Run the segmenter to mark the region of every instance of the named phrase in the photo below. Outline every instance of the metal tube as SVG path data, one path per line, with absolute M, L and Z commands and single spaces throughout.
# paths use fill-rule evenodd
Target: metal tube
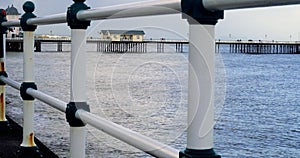
M 147 153 L 153 156 L 163 158 L 178 158 L 179 156 L 179 151 L 173 148 L 154 140 L 150 138 L 133 131 L 103 118 L 83 110 L 78 110 L 76 113 L 76 117 L 96 128 L 114 137 Z
M 160 157 L 164 157 L 177 158 L 179 151 L 175 149 L 156 141 L 149 138 L 112 122 L 90 113 L 83 110 L 77 110 L 76 117 L 93 126 L 98 129 L 103 131 L 122 140 L 127 143 L 136 147 L 154 156 Z M 66 103 L 41 92 L 30 88 L 26 92 L 30 95 L 36 98 L 65 113 Z M 10 85 L 17 89 L 20 89 L 21 84 L 10 79 L 2 76 L 1 75 L 0 80 L 2 81 L 9 85 Z M 77 131 L 75 127 L 73 130 L 72 128 L 73 134 L 71 135 L 76 135 L 78 132 L 82 134 L 79 135 L 84 135 L 80 131 Z M 73 139 L 74 141 L 78 141 L 77 139 Z M 73 142 L 77 145 L 79 143 Z M 135 137 L 137 138 L 130 138 Z
M 67 103 L 62 101 L 58 99 L 48 95 L 42 92 L 29 88 L 26 92 L 30 95 L 39 100 L 53 107 L 62 112 L 65 112 L 66 111 L 66 107 Z
M 24 82 L 34 82 L 34 63 L 33 59 L 34 59 L 33 55 L 34 49 L 34 39 L 33 32 L 31 31 L 24 31 L 24 61 L 23 66 L 24 70 L 23 79 L 24 77 Z
M 23 138 L 21 146 L 24 147 L 32 147 L 36 146 L 35 142 L 34 141 L 34 130 L 33 125 L 34 119 L 33 114 L 34 116 L 34 101 L 23 101 L 23 116 L 24 120 L 23 125 Z
M 86 30 L 82 29 L 72 29 L 71 32 L 71 42 L 72 40 L 71 47 L 72 51 L 71 52 L 71 89 L 70 87 L 71 93 L 70 91 L 71 97 L 71 102 L 86 102 L 86 47 Z M 86 130 L 85 127 L 71 127 L 70 131 L 71 147 L 71 158 L 79 157 L 80 158 L 84 158 L 85 156 L 85 144 L 86 140 L 85 135 Z
M 282 5 L 289 5 L 300 4 L 300 0 L 259 0 L 203 0 L 203 4 L 206 9 L 211 10 L 220 10 L 239 9 L 245 8 L 262 7 L 268 7 Z
M 7 121 L 5 114 L 6 116 L 6 103 L 5 99 L 6 93 L 6 86 L 4 85 L 0 85 L 0 122 L 5 121 Z M 5 57 L 6 51 L 5 46 L 6 48 L 6 43 L 5 34 L 2 34 L 2 37 L 0 37 L 0 42 L 1 46 L 0 50 L 1 55 L 0 56 L 1 56 L 0 61 L 0 72 L 5 72 Z
M 61 112 L 65 112 L 67 103 L 62 101 L 58 99 L 48 95 L 40 91 L 30 88 L 28 88 L 26 92 L 30 95 L 39 100 L 61 111 Z M 9 85 L 18 90 L 20 90 L 21 84 L 11 79 L 7 78 L 1 75 L 0 80 Z
M 34 101 L 23 100 L 23 140 L 21 146 L 24 147 L 33 147 L 37 145 L 34 142 L 34 130 L 33 126 L 34 122 Z M 34 60 L 33 56 L 34 46 L 34 42 L 33 31 L 24 31 L 24 51 L 23 56 L 24 54 L 23 73 L 24 71 L 23 78 L 23 82 L 34 82 Z
M 215 47 L 214 37 L 215 25 L 210 25 L 190 24 L 190 31 L 189 36 L 190 42 L 189 67 L 188 99 L 188 124 L 187 147 L 189 149 L 200 149 L 200 150 L 213 148 L 213 138 L 214 116 L 214 65 L 215 55 L 214 51 Z
M 132 3 L 117 5 L 106 7 L 102 7 L 94 9 L 87 10 L 85 11 L 81 11 L 77 14 L 77 18 L 81 20 L 87 20 L 94 19 L 92 20 L 98 19 L 96 20 L 107 19 L 124 18 L 142 16 L 159 15 L 180 13 L 181 7 L 180 0 L 163 0 L 165 1 L 158 0 L 154 0 L 156 1 L 151 0 L 151 1 Z M 67 20 L 65 12 L 60 14 L 52 15 L 45 17 L 40 17 L 29 19 L 27 22 L 28 25 L 43 25 L 52 24 L 65 23 Z M 10 21 L 2 23 L 2 26 L 12 27 L 13 26 L 20 26 L 20 21 Z M 121 12 L 123 14 L 117 14 Z
M 81 20 L 93 20 L 98 19 L 96 20 L 105 19 L 125 18 L 132 17 L 145 16 L 156 15 L 171 14 L 180 13 L 181 8 L 180 1 L 181 0 L 163 0 L 165 1 L 158 0 L 152 1 L 154 0 L 150 1 L 140 2 L 125 4 L 111 6 L 92 9 L 84 11 L 80 11 L 77 15 L 77 18 Z
M 7 78 L 3 76 L 0 76 L 0 80 L 9 85 L 18 90 L 20 90 L 21 84 L 11 79 Z
M 71 60 L 71 89 L 71 93 L 70 91 L 71 97 L 71 102 L 86 102 L 86 75 L 86 30 L 80 29 L 72 29 L 71 34 L 72 47 Z
M 85 158 L 85 152 L 86 144 L 85 146 L 86 138 L 86 128 L 85 126 L 83 127 L 70 127 L 70 136 L 71 144 L 70 142 L 71 154 L 70 158 Z
M 165 1 L 158 0 L 150 1 L 133 3 L 117 5 L 106 7 L 102 7 L 78 12 L 77 18 L 81 20 L 94 20 L 122 18 L 145 16 L 157 15 L 170 14 L 180 13 L 181 9 L 180 0 L 163 0 Z M 264 7 L 268 7 L 282 5 L 287 5 L 300 4 L 300 0 L 274 0 L 270 1 L 258 0 L 238 0 L 240 1 L 232 0 L 203 0 L 203 4 L 206 9 L 211 10 L 220 10 L 239 9 L 243 8 Z M 29 19 L 26 24 L 33 25 L 44 25 L 51 24 L 66 23 L 66 16 L 65 12 L 60 14 L 52 15 L 45 17 L 40 17 Z M 8 22 L 3 22 L 2 25 L 7 27 L 20 26 L 20 21 L 10 21 Z
M 1 25 L 5 27 L 19 27 L 20 25 L 20 21 L 9 21 L 7 22 L 3 22 Z
M 63 23 L 67 22 L 66 13 L 61 13 L 63 14 L 58 14 L 52 15 L 45 17 L 40 17 L 34 18 L 27 20 L 27 24 L 30 25 L 41 25 L 56 24 Z

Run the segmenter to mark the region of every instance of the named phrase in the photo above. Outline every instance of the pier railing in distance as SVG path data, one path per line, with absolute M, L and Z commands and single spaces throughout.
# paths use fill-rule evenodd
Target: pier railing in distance
M 204 0 L 200 1 L 192 0 L 161 0 L 147 1 L 104 7 L 92 9 L 84 4 L 85 0 L 73 0 L 75 3 L 68 8 L 68 12 L 44 17 L 36 17 L 33 13 L 35 8 L 33 3 L 29 1 L 25 2 L 23 6 L 25 13 L 19 21 L 6 21 L 5 17 L 6 15 L 5 11 L 1 10 L 0 23 L 1 38 L 0 67 L 0 90 L 5 96 L 5 83 L 20 91 L 24 106 L 23 141 L 17 154 L 21 157 L 34 157 L 38 151 L 33 139 L 33 117 L 34 109 L 33 105 L 34 99 L 38 99 L 63 112 L 66 112 L 67 120 L 70 125 L 70 137 L 71 143 L 70 152 L 71 158 L 85 158 L 85 124 L 89 124 L 151 155 L 164 158 L 179 157 L 181 158 L 204 157 L 220 158 L 221 156 L 215 153 L 213 149 L 214 102 L 214 76 L 215 30 L 215 26 L 219 19 L 223 19 L 224 14 L 224 10 L 257 7 L 264 7 L 282 5 L 300 4 L 300 0 L 274 0 L 270 1 L 258 0 Z M 91 20 L 95 20 L 149 16 L 169 14 L 175 14 L 177 13 L 183 13 L 183 18 L 187 19 L 190 25 L 189 42 L 190 51 L 189 58 L 188 113 L 187 146 L 185 150 L 181 151 L 168 146 L 93 114 L 89 112 L 89 107 L 86 101 L 85 71 L 86 65 L 85 61 L 86 57 L 86 30 L 89 25 Z M 69 103 L 61 101 L 38 90 L 34 82 L 33 37 L 33 33 L 38 25 L 58 24 L 59 23 L 68 23 L 71 29 L 71 40 L 72 44 L 71 61 L 71 94 Z M 24 80 L 22 84 L 14 81 L 9 78 L 5 70 L 5 39 L 6 27 L 13 27 L 16 26 L 21 26 L 24 31 Z M 5 117 L 5 99 L 2 105 L 0 122 L 7 123 Z M 23 155 L 28 153 L 33 155 Z

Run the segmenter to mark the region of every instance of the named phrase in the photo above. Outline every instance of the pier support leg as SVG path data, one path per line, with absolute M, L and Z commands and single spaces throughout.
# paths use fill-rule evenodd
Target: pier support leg
M 36 47 L 35 52 L 41 52 L 41 43 L 42 42 L 38 41 L 36 42 L 35 43 L 35 49 Z
M 63 50 L 62 46 L 63 48 L 62 43 L 63 42 L 58 42 L 57 45 L 57 52 L 62 52 Z

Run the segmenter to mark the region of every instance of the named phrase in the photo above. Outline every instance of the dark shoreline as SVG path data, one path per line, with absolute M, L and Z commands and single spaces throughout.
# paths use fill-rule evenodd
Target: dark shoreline
M 1 124 L 0 137 L 0 157 L 3 158 L 17 158 L 17 156 L 16 154 L 19 147 L 22 141 L 22 127 L 14 121 L 8 116 L 6 116 L 7 119 L 9 123 L 9 129 L 5 124 Z M 35 142 L 39 149 L 42 153 L 43 154 L 43 158 L 58 158 L 58 156 L 54 153 L 40 141 L 35 136 Z

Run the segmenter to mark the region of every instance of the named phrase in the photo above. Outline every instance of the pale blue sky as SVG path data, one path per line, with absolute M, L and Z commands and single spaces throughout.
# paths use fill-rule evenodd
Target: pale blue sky
M 216 39 L 242 39 L 265 40 L 296 40 L 300 41 L 300 5 L 294 5 L 290 6 L 286 6 L 266 8 L 247 9 L 230 11 L 225 11 L 225 19 L 220 21 L 217 25 L 216 30 Z M 170 15 L 166 16 L 162 16 L 124 19 L 118 20 L 94 21 L 88 31 L 90 36 L 97 36 L 97 33 L 102 29 L 144 29 L 147 34 L 147 38 L 158 38 L 162 37 L 173 38 L 182 38 L 188 36 L 188 26 L 185 20 L 181 20 L 181 15 Z M 35 14 L 38 16 L 43 16 L 65 12 L 67 8 L 73 2 L 70 0 L 32 0 L 36 5 L 36 9 Z M 51 30 L 53 34 L 68 35 L 70 31 L 65 23 L 60 25 L 44 26 L 39 26 L 36 33 L 41 34 L 49 34 Z M 87 0 L 86 4 L 93 8 L 123 3 L 135 2 L 136 0 Z M 22 4 L 26 1 L 22 0 L 0 0 L 0 8 L 7 8 L 7 6 L 13 4 L 21 13 Z

